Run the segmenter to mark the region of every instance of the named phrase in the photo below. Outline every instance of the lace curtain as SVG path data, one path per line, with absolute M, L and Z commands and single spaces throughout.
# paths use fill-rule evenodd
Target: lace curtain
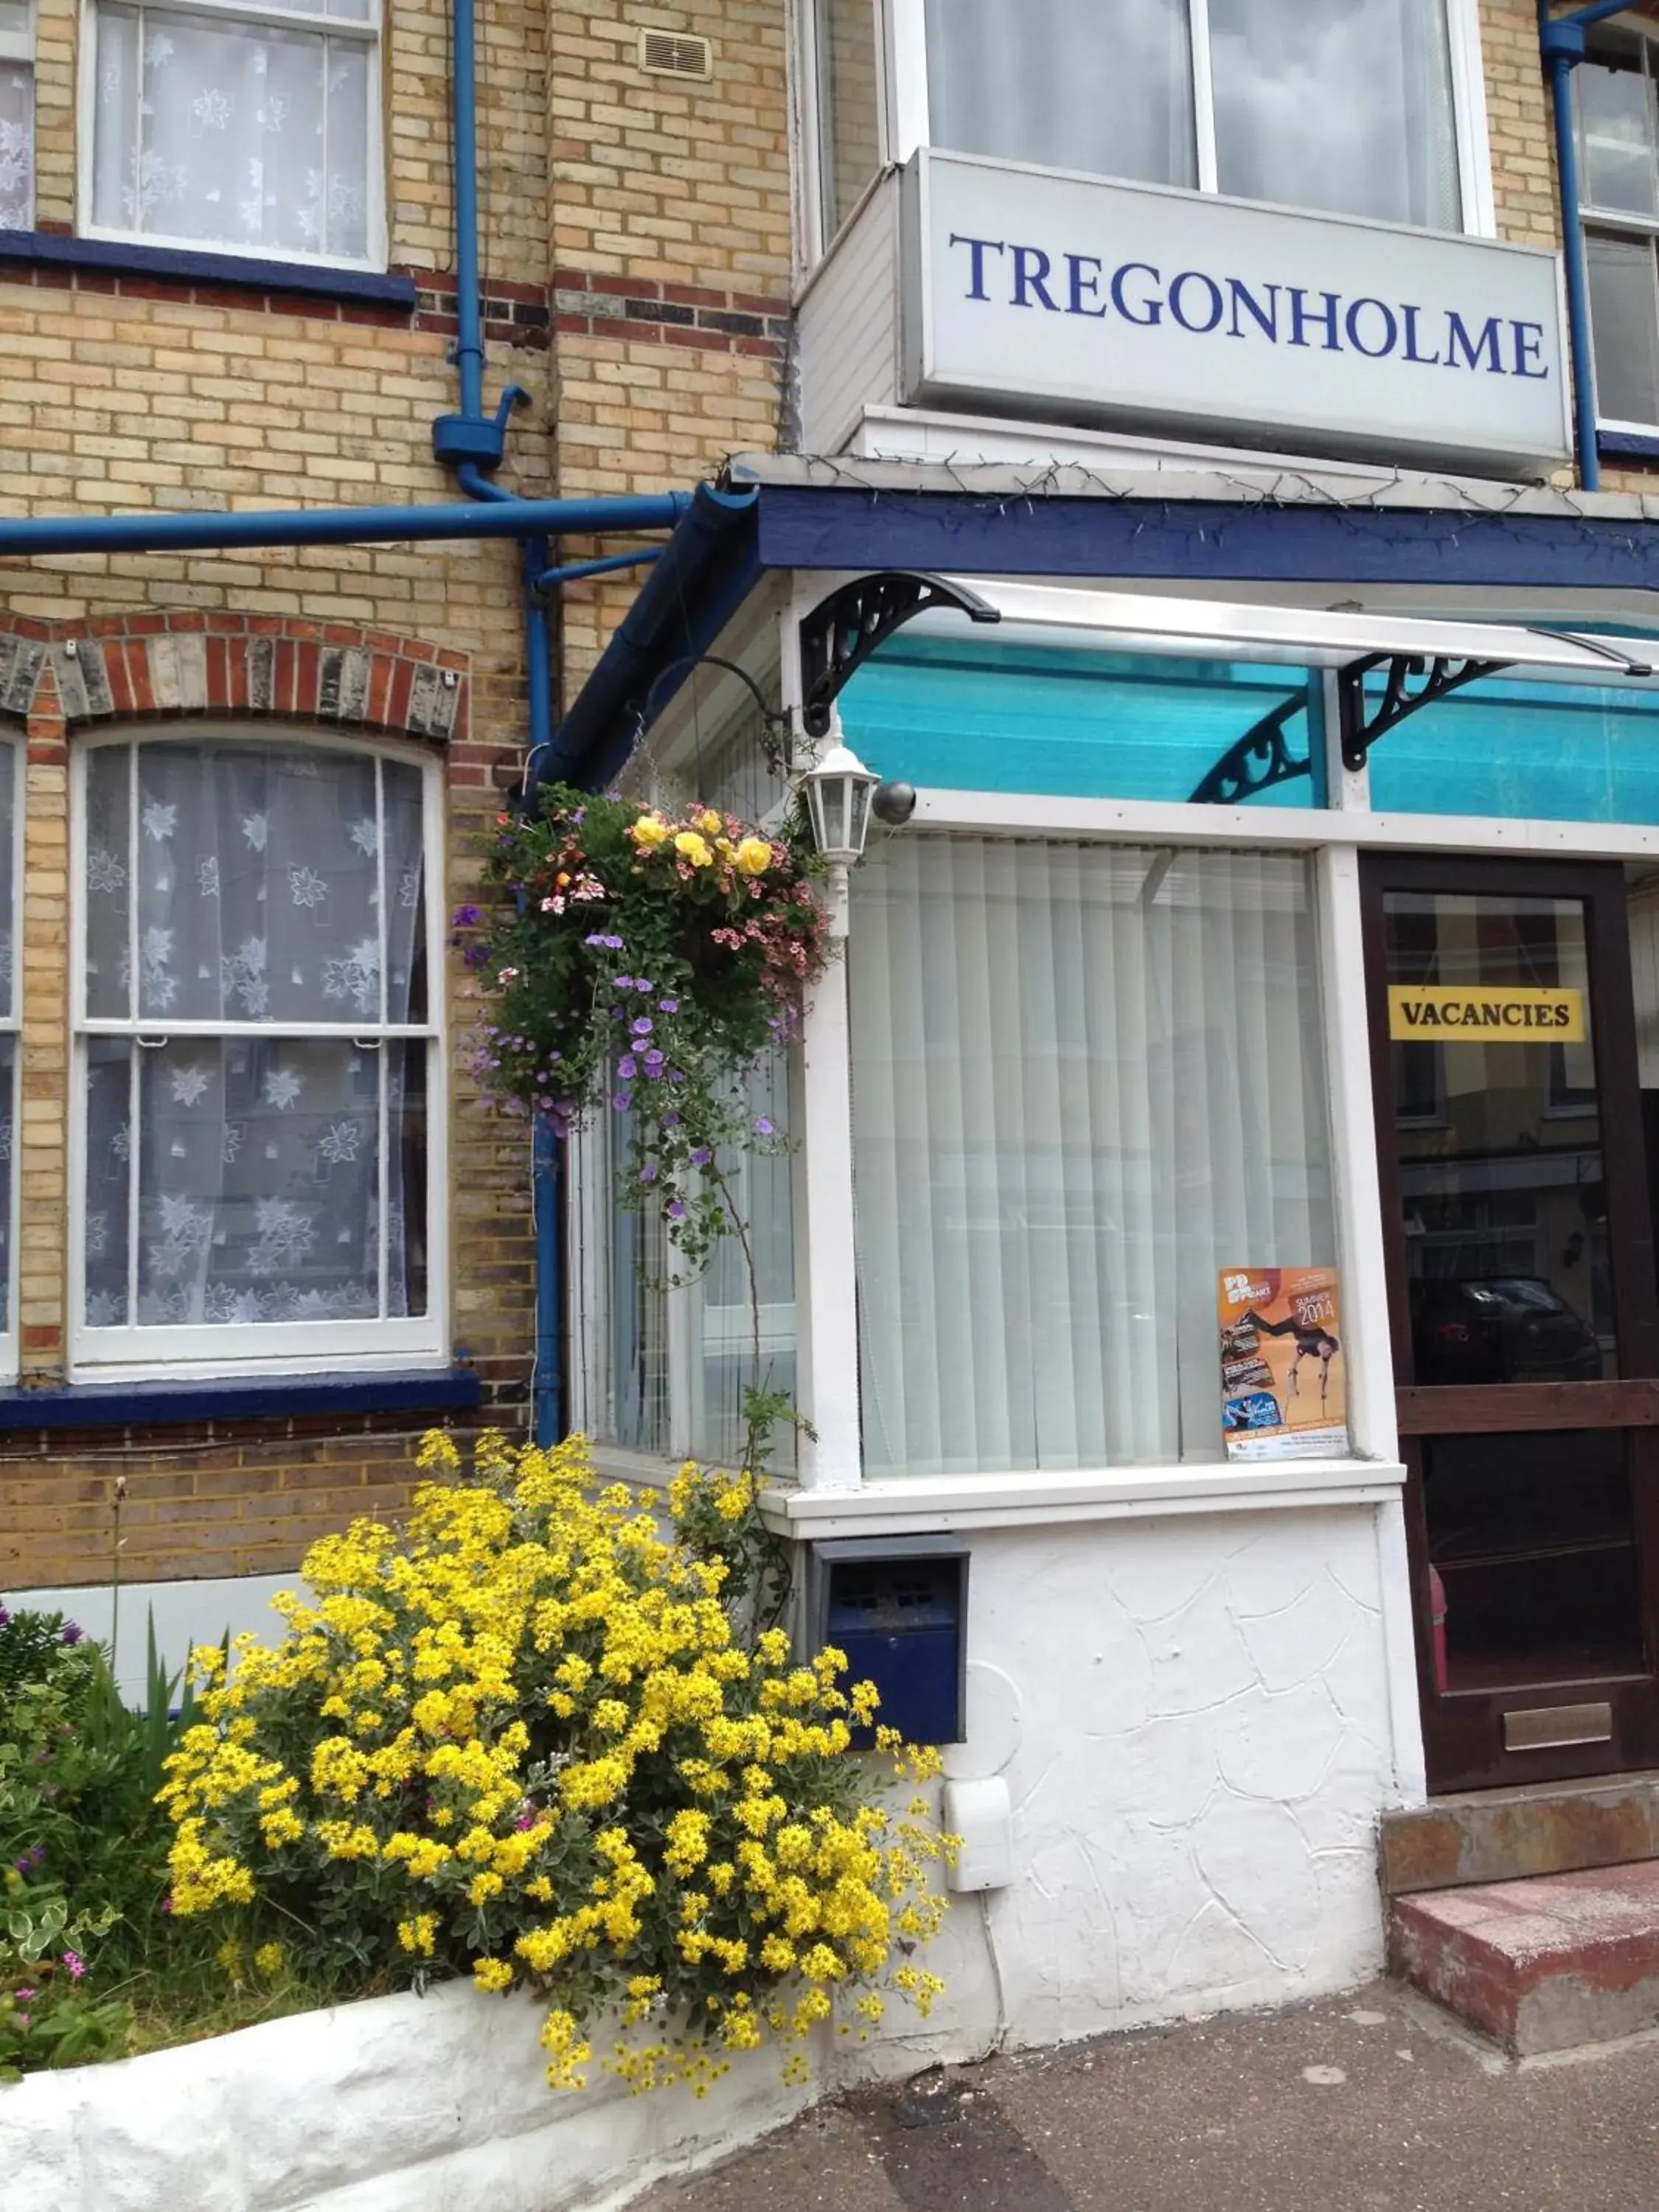
M 84 968 L 86 1039 L 85 1317 L 88 1326 L 242 1324 L 310 1319 L 402 1317 L 426 1311 L 426 1127 L 428 1039 L 386 1034 L 428 1020 L 422 785 L 416 769 L 376 757 L 246 744 L 152 744 L 96 749 L 87 765 Z
M 238 21 L 228 9 L 223 17 L 109 5 L 99 7 L 93 220 L 103 228 L 263 252 L 362 261 L 369 258 L 372 40 Z M 303 12 L 368 24 L 370 0 L 320 1 Z

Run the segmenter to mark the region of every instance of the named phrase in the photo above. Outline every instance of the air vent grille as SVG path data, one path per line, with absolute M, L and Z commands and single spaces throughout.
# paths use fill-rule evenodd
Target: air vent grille
M 705 38 L 646 29 L 640 33 L 640 68 L 647 73 L 706 81 L 712 79 L 712 42 Z

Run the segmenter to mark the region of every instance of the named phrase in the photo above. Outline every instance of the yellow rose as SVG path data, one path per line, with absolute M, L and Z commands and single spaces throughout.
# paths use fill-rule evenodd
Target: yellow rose
M 676 850 L 695 868 L 710 866 L 713 857 L 712 849 L 704 838 L 695 831 L 687 830 L 678 833 L 673 841 Z
M 694 818 L 694 826 L 707 837 L 717 837 L 722 830 L 724 826 L 721 815 L 711 809 L 700 811 Z
M 766 840 L 751 836 L 743 839 L 737 848 L 737 866 L 741 872 L 750 877 L 757 877 L 764 872 L 771 863 L 773 857 L 772 848 Z
M 639 848 L 651 850 L 663 844 L 670 835 L 668 826 L 658 817 L 653 814 L 645 814 L 637 820 L 629 833 Z

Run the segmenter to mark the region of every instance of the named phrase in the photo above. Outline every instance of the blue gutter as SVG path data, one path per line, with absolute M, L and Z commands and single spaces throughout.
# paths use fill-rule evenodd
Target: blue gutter
M 760 494 L 757 486 L 724 491 L 702 483 L 630 607 L 566 715 L 553 744 L 531 775 L 532 787 L 552 781 L 600 784 L 625 758 L 637 732 L 626 726 L 643 712 L 645 688 L 676 657 L 704 650 L 750 586 L 757 572 L 755 519 Z M 672 691 L 665 684 L 654 703 L 664 704 Z
M 1563 231 L 1563 248 L 1574 388 L 1576 454 L 1582 488 L 1597 491 L 1601 483 L 1587 258 L 1583 224 L 1571 72 L 1586 58 L 1585 28 L 1628 9 L 1631 0 L 1597 0 L 1557 20 L 1550 15 L 1550 0 L 1539 0 L 1540 42 L 1550 88 Z
M 562 584 L 655 562 L 664 550 L 660 547 L 653 547 L 637 551 L 598 558 L 545 569 L 533 580 L 538 589 L 547 590 Z
M 570 500 L 518 500 L 493 488 L 480 503 L 234 511 L 217 514 L 137 513 L 127 514 L 0 519 L 0 560 L 118 550 L 154 553 L 389 542 L 509 538 L 671 528 L 692 511 L 695 494 L 678 493 Z

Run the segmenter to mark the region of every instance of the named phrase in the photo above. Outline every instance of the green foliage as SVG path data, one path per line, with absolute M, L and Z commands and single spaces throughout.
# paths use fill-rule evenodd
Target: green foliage
M 13 1613 L 0 1626 L 0 1665 L 7 1687 L 0 1709 L 0 2080 L 33 2069 L 122 2054 L 132 2027 L 131 2008 L 118 1992 L 159 1958 L 165 1941 L 168 1822 L 155 1798 L 169 1755 L 193 1713 L 194 1695 L 161 1666 L 149 1626 L 146 1707 L 135 1712 L 124 1705 L 104 1651 L 60 1615 Z M 168 1947 L 172 1968 L 186 1964 L 204 1948 L 194 1938 Z

